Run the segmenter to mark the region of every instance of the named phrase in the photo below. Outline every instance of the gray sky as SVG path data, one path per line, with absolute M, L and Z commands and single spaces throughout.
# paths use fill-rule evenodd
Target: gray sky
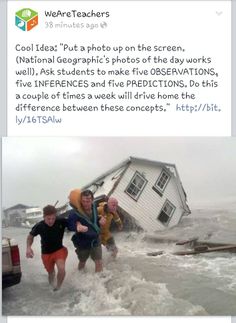
M 3 207 L 9 207 L 18 203 L 42 207 L 49 203 L 53 204 L 59 199 L 58 206 L 67 202 L 70 190 L 81 187 L 101 174 L 130 156 L 144 158 L 176 164 L 182 183 L 187 194 L 190 207 L 201 207 L 205 205 L 217 205 L 223 201 L 236 201 L 236 138 L 182 137 L 101 137 L 97 138 L 91 137 L 26 137 L 10 137 L 3 138 L 2 155 L 2 175 Z

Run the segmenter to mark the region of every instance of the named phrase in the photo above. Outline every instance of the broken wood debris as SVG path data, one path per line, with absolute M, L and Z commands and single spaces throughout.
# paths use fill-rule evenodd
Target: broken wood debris
M 186 246 L 190 247 L 180 251 L 173 251 L 172 254 L 181 256 L 188 255 L 194 255 L 202 253 L 217 252 L 231 252 L 236 253 L 236 244 L 229 244 L 212 242 L 204 241 L 199 241 L 197 236 L 192 238 L 175 242 L 175 245 L 182 246 Z M 162 251 L 158 251 L 148 252 L 147 255 L 150 256 L 156 256 L 161 255 L 166 252 L 163 249 Z M 172 243 L 169 241 L 168 239 L 168 243 Z
M 236 252 L 236 245 L 228 245 L 216 247 L 209 248 L 207 245 L 201 245 L 203 246 L 198 246 L 191 250 L 185 250 L 172 253 L 175 255 L 193 255 L 203 253 L 215 252 L 219 251 L 223 251 Z
M 150 252 L 146 254 L 149 256 L 156 256 L 161 255 L 165 252 L 163 251 L 153 251 L 155 252 Z
M 184 245 L 188 244 L 192 247 L 194 247 L 196 244 L 199 238 L 197 237 L 193 237 L 193 238 L 186 240 L 179 241 L 175 244 L 178 245 Z

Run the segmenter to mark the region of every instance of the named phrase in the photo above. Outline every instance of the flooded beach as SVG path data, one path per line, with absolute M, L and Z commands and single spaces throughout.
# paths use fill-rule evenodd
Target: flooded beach
M 187 247 L 177 245 L 171 240 L 182 240 L 197 236 L 201 241 L 216 242 L 230 244 L 236 244 L 236 214 L 234 204 L 225 208 L 194 209 L 189 217 L 183 218 L 180 224 L 174 228 L 164 231 L 151 234 L 163 242 L 156 242 L 148 236 L 146 232 L 125 232 L 117 233 L 115 237 L 119 250 L 118 257 L 114 262 L 104 247 L 103 249 L 104 271 L 98 274 L 94 274 L 94 263 L 89 259 L 85 272 L 79 272 L 77 268 L 78 263 L 71 240 L 71 233 L 65 233 L 64 243 L 70 251 L 66 265 L 66 278 L 61 290 L 55 293 L 50 288 L 47 283 L 47 275 L 41 262 L 40 251 L 40 239 L 36 238 L 33 247 L 35 254 L 34 259 L 26 259 L 25 254 L 26 239 L 29 229 L 9 227 L 3 229 L 2 235 L 13 237 L 18 241 L 20 247 L 22 270 L 22 280 L 19 285 L 3 290 L 2 305 L 3 315 L 57 315 L 61 316 L 106 315 L 161 315 L 183 315 L 236 315 L 236 254 L 228 252 L 216 252 L 185 256 L 179 256 L 172 254 Z M 163 251 L 161 255 L 154 256 L 147 255 L 155 251 Z

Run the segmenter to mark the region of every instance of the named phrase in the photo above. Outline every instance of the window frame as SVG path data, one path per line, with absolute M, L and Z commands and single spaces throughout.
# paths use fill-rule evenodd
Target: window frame
M 125 193 L 134 200 L 137 201 L 138 201 L 138 200 L 146 185 L 148 181 L 140 172 L 136 171 L 135 172 L 130 181 L 125 190 Z M 136 176 L 140 177 L 144 182 L 141 188 L 140 190 L 135 184 L 133 184 L 133 182 L 136 177 Z M 134 197 L 133 195 L 128 192 L 128 190 L 132 184 L 139 190 L 138 194 Z
M 167 199 L 166 199 L 157 217 L 157 219 L 162 225 L 166 226 L 170 223 L 171 219 L 173 216 L 176 209 L 176 206 Z M 168 215 L 168 221 L 164 222 L 163 222 L 159 219 L 162 213 L 163 212 L 164 212 L 167 217 Z M 170 215 L 169 215 L 163 211 L 166 206 L 168 203 L 169 205 L 172 209 Z
M 160 174 L 153 187 L 153 190 L 159 194 L 161 196 L 162 196 L 171 178 L 171 175 L 165 170 L 163 168 Z M 163 188 L 162 188 L 156 184 L 160 181 L 161 177 L 165 174 L 168 177 L 165 183 L 164 184 Z

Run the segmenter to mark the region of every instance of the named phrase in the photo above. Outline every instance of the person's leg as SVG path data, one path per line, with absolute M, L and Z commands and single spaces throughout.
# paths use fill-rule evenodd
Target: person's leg
M 61 286 L 64 280 L 66 272 L 65 274 L 65 260 L 63 259 L 59 259 L 56 261 L 57 271 L 57 281 L 55 289 L 56 290 L 60 289 Z
M 55 262 L 51 254 L 42 254 L 41 258 L 45 268 L 48 273 L 48 280 L 49 284 L 53 286 L 55 278 L 55 269 L 54 271 Z
M 78 270 L 83 270 L 85 268 L 86 262 L 79 261 L 78 268 Z
M 116 246 L 115 241 L 113 237 L 111 237 L 107 242 L 106 247 L 109 252 L 110 252 L 112 257 L 115 258 L 116 258 L 118 252 L 118 248 Z
M 82 250 L 82 249 L 77 248 L 76 251 L 77 257 L 78 255 L 79 262 L 78 266 L 78 270 L 83 270 L 85 268 L 86 262 L 89 256 L 89 249 Z
M 101 272 L 103 270 L 102 255 L 102 248 L 100 244 L 98 247 L 95 247 L 91 248 L 90 253 L 92 259 L 95 263 L 95 272 Z
M 55 265 L 56 263 L 57 271 L 57 281 L 55 289 L 56 290 L 60 289 L 61 286 L 65 277 L 65 262 L 68 255 L 68 251 L 67 248 L 64 247 L 54 253 Z
M 48 280 L 50 285 L 54 287 L 55 275 L 55 270 L 51 271 L 53 272 L 48 272 Z
M 111 255 L 112 255 L 113 258 L 116 258 L 118 251 L 118 249 L 116 248 L 114 248 Z
M 103 268 L 102 260 L 95 260 L 95 272 L 98 273 L 96 272 L 100 272 L 104 269 Z

